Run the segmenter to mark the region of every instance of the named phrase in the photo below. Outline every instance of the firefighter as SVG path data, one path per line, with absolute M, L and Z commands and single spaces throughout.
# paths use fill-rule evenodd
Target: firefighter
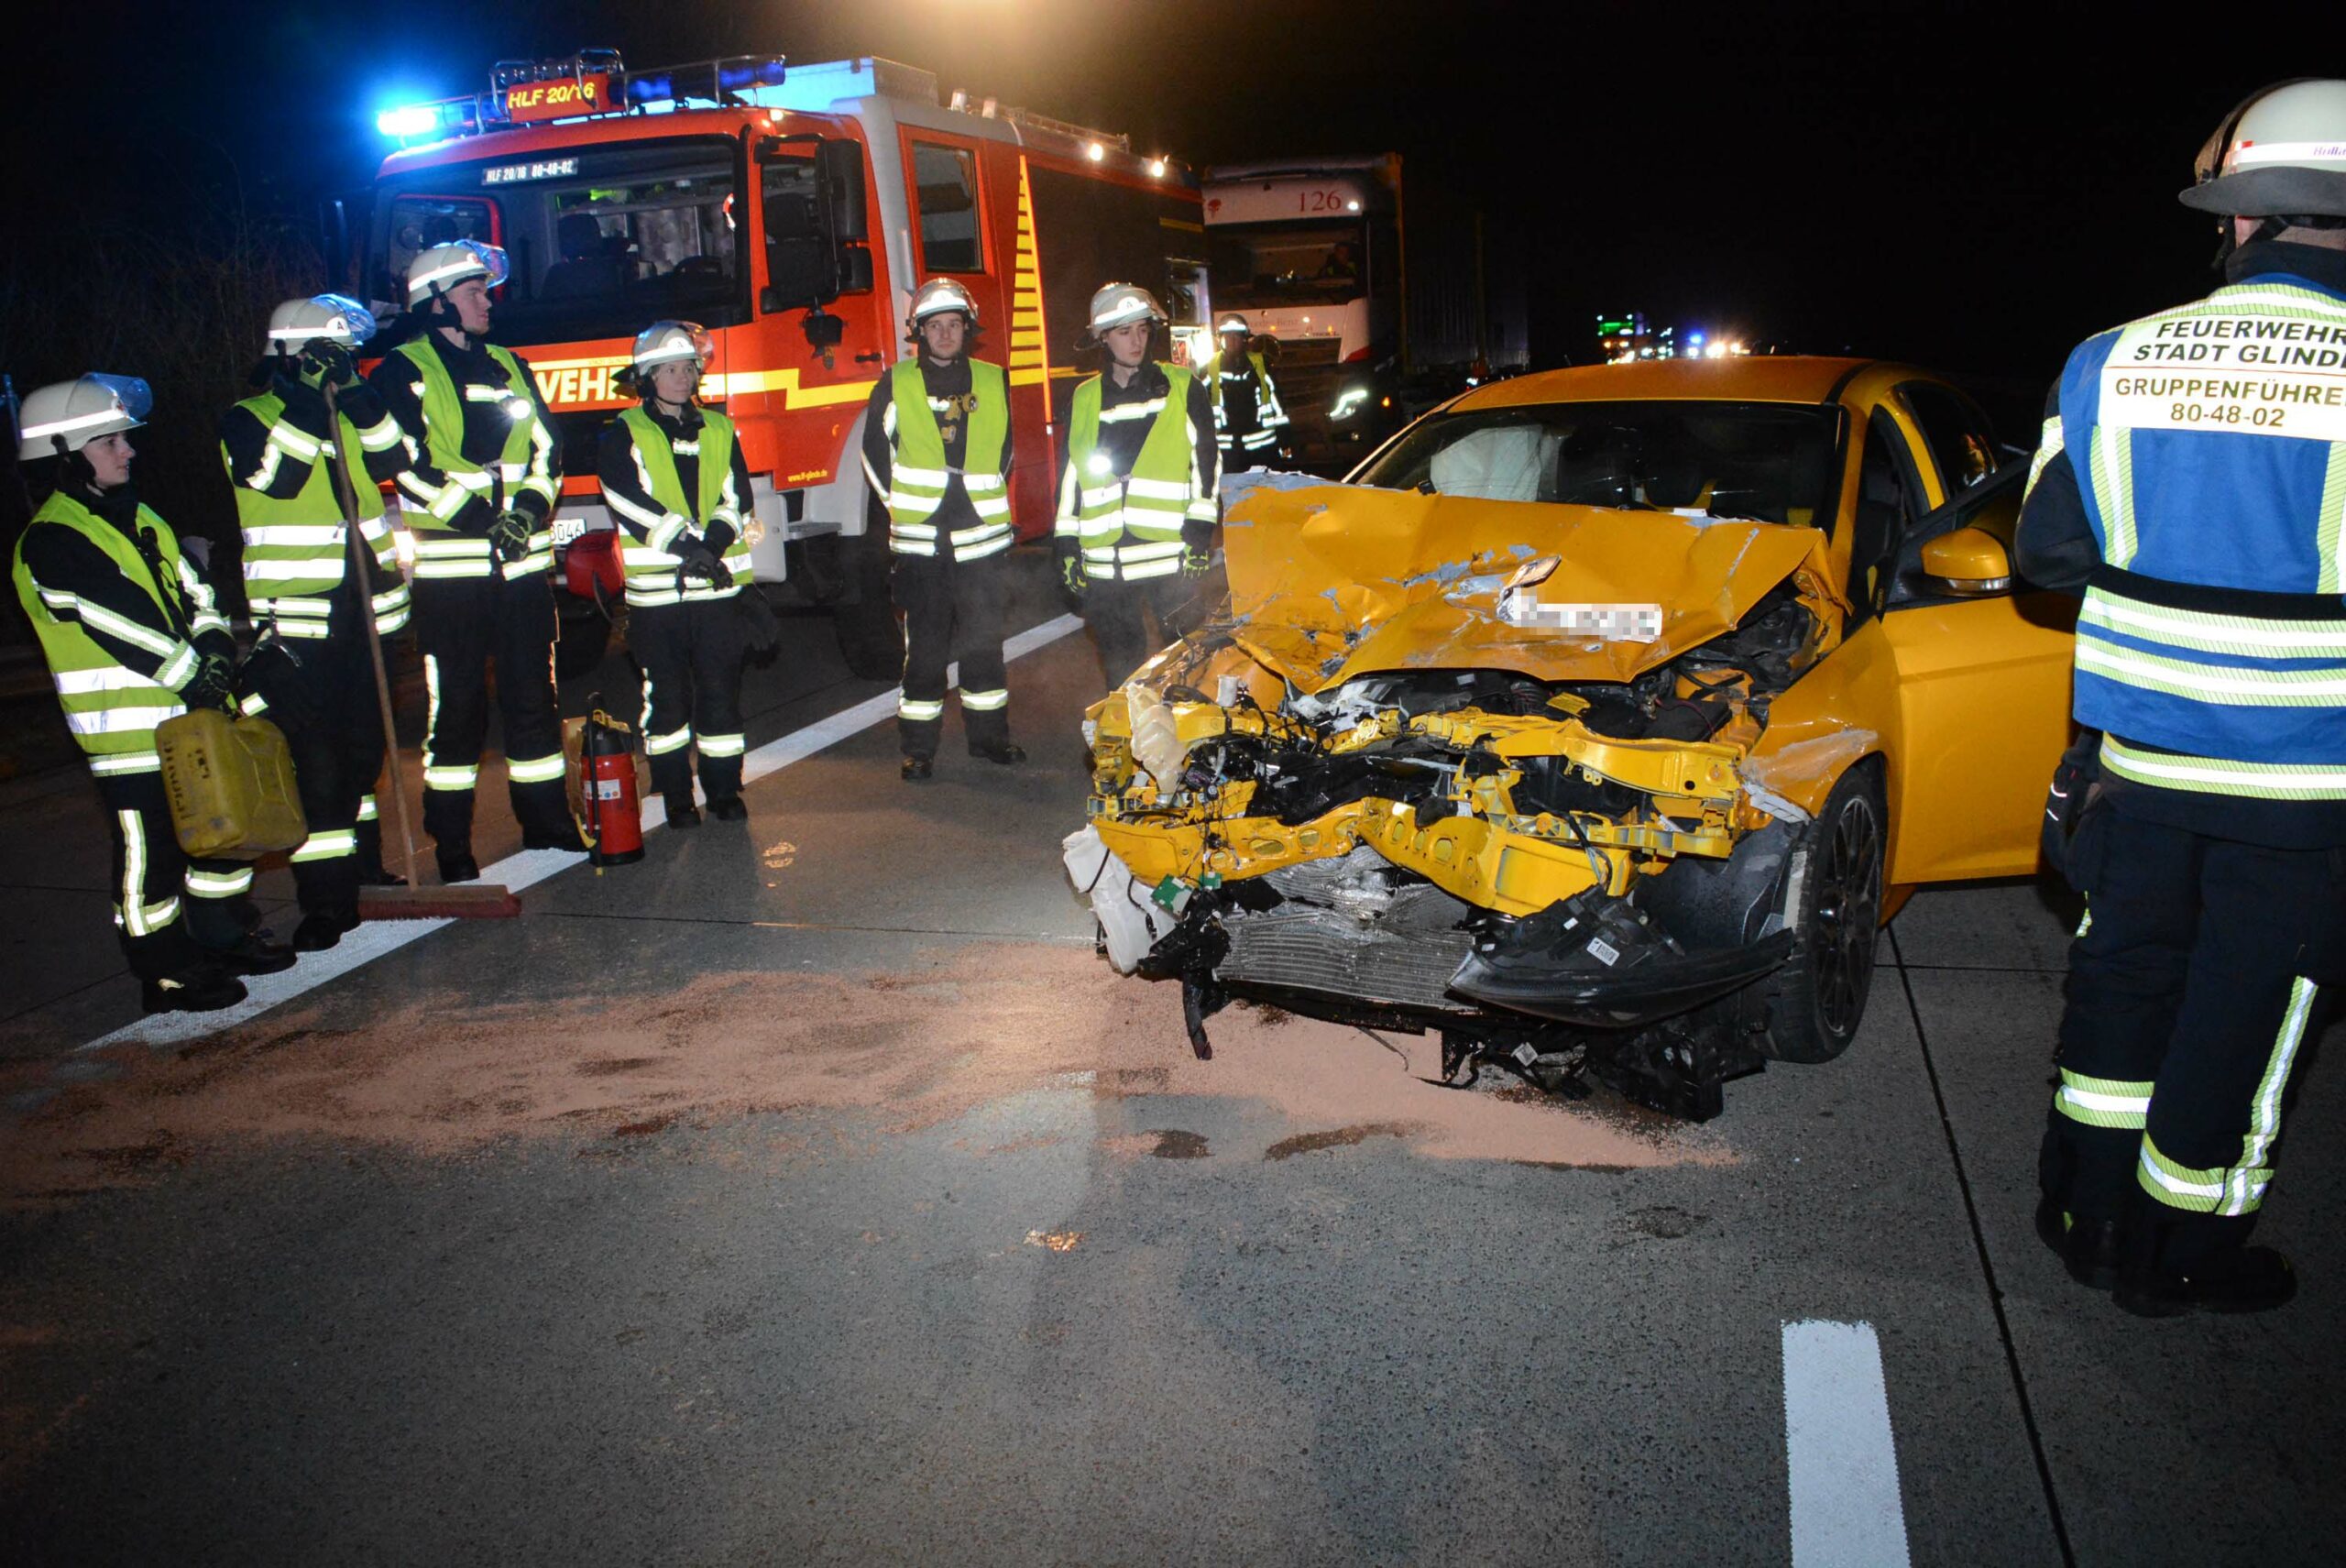
M 378 486 L 394 479 L 406 463 L 400 430 L 375 390 L 358 378 L 350 355 L 376 332 L 372 313 L 353 299 L 329 294 L 284 302 L 270 315 L 265 391 L 234 405 L 220 423 L 221 451 L 239 510 L 247 608 L 259 639 L 239 674 L 240 705 L 246 712 L 266 712 L 287 736 L 310 837 L 291 856 L 301 916 L 291 941 L 297 952 L 329 949 L 358 924 L 357 894 L 361 883 L 386 884 L 375 786 L 384 751 L 365 614 L 385 636 L 407 625 L 411 606 Z M 350 582 L 342 481 L 359 515 L 368 580 Z M 329 426 L 327 389 L 335 398 L 335 421 Z
M 668 827 L 682 830 L 700 824 L 693 790 L 693 750 L 697 746 L 701 784 L 711 817 L 731 822 L 749 815 L 740 795 L 745 745 L 740 695 L 746 644 L 735 596 L 751 580 L 751 545 L 742 512 L 752 493 L 745 458 L 730 419 L 696 402 L 701 376 L 710 357 L 710 339 L 696 323 L 662 320 L 639 334 L 621 382 L 641 400 L 605 428 L 598 451 L 598 476 L 607 503 L 628 536 L 624 550 L 630 644 L 643 670 L 642 734 L 655 787 L 664 795 Z
M 2088 902 L 2071 951 L 2055 1096 L 2041 1158 L 2040 1235 L 2081 1282 L 2113 1286 L 2117 1305 L 2139 1315 L 2270 1310 L 2292 1298 L 2296 1277 L 2279 1251 L 2246 1244 L 2270 1181 L 2293 1071 L 2346 962 L 2346 618 L 2337 521 L 2346 473 L 2346 422 L 2328 409 L 2346 334 L 2346 81 L 2302 81 L 2254 94 L 2210 137 L 2184 204 L 2221 219 L 2225 283 L 2207 297 L 2089 338 L 2071 355 L 2048 407 L 2016 541 L 2020 569 L 2038 584 L 2081 591 L 2073 711 L 2098 755 L 2074 750 L 2052 800 L 2056 821 L 2085 798 L 2064 866 Z
M 413 618 L 424 660 L 429 713 L 423 754 L 424 818 L 444 883 L 476 880 L 479 871 L 471 848 L 476 787 L 488 720 L 488 665 L 495 662 L 510 797 L 526 849 L 584 850 L 568 811 L 553 661 L 558 626 L 549 577 L 553 556 L 551 523 L 561 468 L 559 435 L 527 363 L 485 338 L 492 319 L 489 294 L 509 274 L 503 250 L 468 240 L 422 249 L 407 269 L 408 307 L 418 334 L 385 356 L 370 379 L 402 432 L 408 466 L 398 479 L 401 506 L 414 538 Z
M 1217 519 L 1218 458 L 1212 412 L 1204 386 L 1186 367 L 1149 360 L 1153 334 L 1168 321 L 1150 293 L 1131 284 L 1110 283 L 1094 293 L 1090 311 L 1091 332 L 1102 349 L 1104 370 L 1078 383 L 1071 399 L 1060 475 L 1055 542 L 1062 581 L 1081 606 L 1111 689 L 1121 685 L 1149 653 L 1152 643 L 1145 617 L 1155 614 L 1160 641 L 1172 636 L 1171 618 L 1210 567 L 1212 533 Z
M 1009 739 L 1003 630 L 1008 587 L 1005 554 L 1014 542 L 1008 483 L 1013 455 L 1007 372 L 969 354 L 980 320 L 974 300 L 958 281 L 933 278 L 915 291 L 906 326 L 915 355 L 898 362 L 872 390 L 864 426 L 863 457 L 868 482 L 889 517 L 892 595 L 904 615 L 906 650 L 899 706 L 902 778 L 915 782 L 930 778 L 942 728 L 948 662 L 959 660 L 964 735 L 970 756 L 1005 766 L 1025 761 L 1025 751 Z
M 238 975 L 281 971 L 296 960 L 291 948 L 268 940 L 249 899 L 250 864 L 186 859 L 175 836 L 156 748 L 155 726 L 194 707 L 230 707 L 237 647 L 209 587 L 169 525 L 137 499 L 128 432 L 140 427 L 152 405 L 148 386 L 137 378 L 93 374 L 31 392 L 22 404 L 18 453 L 35 480 L 52 487 L 17 541 L 12 574 L 18 598 L 44 651 L 69 728 L 89 760 L 112 837 L 115 926 L 147 1012 L 210 1011 L 234 1005 L 247 995 Z
M 1250 351 L 1251 331 L 1244 317 L 1234 314 L 1226 315 L 1218 325 L 1220 350 L 1208 360 L 1201 373 L 1212 403 L 1217 442 L 1225 466 L 1241 459 L 1240 466 L 1258 466 L 1277 453 L 1288 422 L 1263 355 Z

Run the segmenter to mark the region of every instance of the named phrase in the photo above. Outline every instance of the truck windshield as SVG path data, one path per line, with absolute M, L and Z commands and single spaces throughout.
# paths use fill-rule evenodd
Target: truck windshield
M 1362 297 L 1367 287 L 1365 236 L 1360 224 L 1326 223 L 1216 225 L 1208 228 L 1212 298 L 1217 308 L 1267 309 L 1294 305 L 1339 303 Z
M 1685 400 L 1560 402 L 1437 414 L 1420 422 L 1352 475 L 1354 483 L 1480 499 L 1661 510 L 1799 525 L 1830 526 L 1836 490 L 1838 410 L 1813 405 Z
M 718 327 L 744 318 L 747 291 L 736 243 L 737 144 L 717 137 L 561 150 L 530 159 L 510 155 L 402 173 L 383 184 L 376 201 L 370 285 L 376 298 L 403 302 L 406 265 L 420 249 L 464 237 L 499 244 L 509 251 L 513 274 L 499 299 L 496 332 L 500 341 L 520 344 L 630 337 L 656 318 L 684 318 Z

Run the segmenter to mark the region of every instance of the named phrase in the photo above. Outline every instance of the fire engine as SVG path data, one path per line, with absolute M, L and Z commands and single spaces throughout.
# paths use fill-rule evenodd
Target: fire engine
M 562 429 L 567 466 L 555 534 L 564 550 L 565 670 L 599 657 L 608 627 L 587 598 L 616 599 L 616 537 L 591 470 L 599 429 L 626 401 L 614 381 L 638 330 L 662 317 L 698 321 L 716 344 L 703 391 L 735 419 L 756 490 L 758 578 L 779 583 L 796 567 L 808 598 L 836 606 L 842 651 L 858 675 L 893 677 L 902 658 L 859 454 L 864 407 L 877 378 L 910 350 L 903 327 L 912 289 L 927 277 L 951 276 L 970 290 L 982 318 L 976 353 L 1006 364 L 1013 392 L 1014 511 L 1024 539 L 1049 532 L 1057 457 L 1054 386 L 1087 371 L 1085 307 L 1104 280 L 1138 281 L 1165 299 L 1180 339 L 1203 336 L 1207 306 L 1200 187 L 1188 167 L 1113 135 L 939 87 L 933 73 L 875 57 L 800 65 L 772 55 L 637 71 L 606 49 L 560 60 L 498 64 L 486 93 L 386 111 L 378 126 L 401 145 L 384 159 L 363 214 L 336 203 L 328 244 L 353 259 L 356 288 L 386 316 L 399 308 L 406 264 L 422 247 L 467 237 L 504 247 L 513 271 L 496 297 L 495 339 L 528 358 Z

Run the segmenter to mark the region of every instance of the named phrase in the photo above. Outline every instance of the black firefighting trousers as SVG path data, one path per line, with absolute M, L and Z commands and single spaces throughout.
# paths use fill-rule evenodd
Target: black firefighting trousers
M 511 804 L 527 839 L 576 842 L 577 834 L 567 810 L 554 663 L 558 624 L 549 577 L 543 571 L 513 578 L 419 578 L 412 583 L 413 620 L 425 663 L 429 715 L 424 753 L 424 827 L 443 852 L 469 852 L 478 765 L 487 730 L 490 664 L 494 662 Z
M 2088 895 L 2088 911 L 2073 945 L 2056 1058 L 2059 1077 L 2039 1165 L 2042 1189 L 2081 1223 L 2118 1219 L 2132 1247 L 2147 1248 L 2157 1266 L 2187 1272 L 2196 1259 L 2244 1242 L 2270 1180 L 2292 1073 L 2319 1026 L 2325 989 L 2338 984 L 2346 930 L 2346 851 L 2273 849 L 2223 839 L 2133 817 L 2108 797 L 2090 807 L 2070 851 L 2070 880 Z
M 642 670 L 644 704 L 641 722 L 653 784 L 673 807 L 692 805 L 693 755 L 697 749 L 702 789 L 711 803 L 738 797 L 741 787 L 745 740 L 740 704 L 745 649 L 743 613 L 735 597 L 664 606 L 631 608 L 629 616 L 628 641 Z
M 384 742 L 371 659 L 364 625 L 349 611 L 350 595 L 337 590 L 329 621 L 329 635 L 322 640 L 286 639 L 282 646 L 296 663 L 299 700 L 294 707 L 272 707 L 266 715 L 284 731 L 310 837 L 291 857 L 300 906 L 305 914 L 354 914 L 360 882 L 378 879 L 384 870 L 376 786 L 384 760 Z
M 144 981 L 178 976 L 201 959 L 203 949 L 231 948 L 258 924 L 258 914 L 248 894 L 254 872 L 248 863 L 222 860 L 192 861 L 183 853 L 173 829 L 166 789 L 159 772 L 98 777 L 97 791 L 108 821 L 113 855 L 111 889 L 117 936 L 131 971 Z
M 905 655 L 899 707 L 900 742 L 905 756 L 934 757 L 941 733 L 948 663 L 958 661 L 965 740 L 974 749 L 1008 740 L 1007 690 L 1003 641 L 1008 583 L 1003 553 L 964 563 L 899 554 L 894 558 L 891 578 L 892 596 L 904 615 Z
M 1178 573 L 1138 581 L 1094 578 L 1081 596 L 1081 612 L 1093 639 L 1109 690 L 1114 691 L 1151 655 L 1183 634 L 1183 611 L 1197 590 L 1194 581 Z

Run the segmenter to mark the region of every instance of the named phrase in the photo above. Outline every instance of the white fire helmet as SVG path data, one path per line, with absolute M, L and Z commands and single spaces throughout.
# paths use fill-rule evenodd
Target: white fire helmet
M 2346 79 L 2300 79 L 2264 88 L 2236 107 L 2204 145 L 2195 164 L 2196 185 L 2179 194 L 2183 204 L 2211 214 L 2249 217 L 2318 215 L 2346 218 Z
M 152 391 L 143 379 L 91 372 L 73 380 L 40 387 L 24 398 L 19 414 L 18 455 L 21 462 L 74 453 L 93 439 L 142 426 L 152 407 Z
M 1230 313 L 1223 316 L 1216 325 L 1217 335 L 1225 335 L 1234 333 L 1251 335 L 1251 328 L 1244 317 L 1235 313 Z
M 979 313 L 974 300 L 963 285 L 950 279 L 937 278 L 923 283 L 914 293 L 907 320 L 908 328 L 916 335 L 922 321 L 930 316 L 949 312 L 959 312 L 965 314 L 971 328 L 975 328 L 979 321 Z
M 283 302 L 271 313 L 268 333 L 269 349 L 291 358 L 300 356 L 311 344 L 322 341 L 349 351 L 364 345 L 375 335 L 378 326 L 371 312 L 357 301 L 338 294 L 327 293 Z
M 412 258 L 406 274 L 408 302 L 411 309 L 471 279 L 481 277 L 491 290 L 503 284 L 510 273 L 507 253 L 500 247 L 467 239 L 428 247 Z
M 713 344 L 707 332 L 697 323 L 664 319 L 652 324 L 635 337 L 630 367 L 640 375 L 661 364 L 687 359 L 695 360 L 697 368 L 705 368 L 713 356 Z
M 1112 328 L 1145 319 L 1158 324 L 1165 324 L 1168 319 L 1153 296 L 1145 290 L 1128 283 L 1109 283 L 1095 292 L 1091 303 L 1089 318 L 1090 329 L 1095 339 Z

